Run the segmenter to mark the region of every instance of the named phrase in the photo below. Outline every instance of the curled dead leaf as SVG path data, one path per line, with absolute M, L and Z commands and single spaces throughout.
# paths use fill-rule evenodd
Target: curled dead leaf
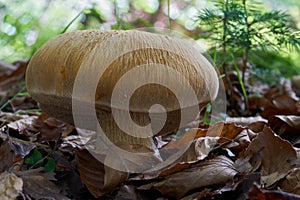
M 300 177 L 300 168 L 296 168 L 294 169 L 279 183 L 279 187 L 284 191 L 300 195 L 300 181 L 299 183 Z
M 260 171 L 262 175 L 262 182 L 267 188 L 270 187 L 281 179 L 285 177 L 294 166 L 290 162 L 298 157 L 293 147 L 288 141 L 284 140 L 277 136 L 275 134 L 269 127 L 265 126 L 262 132 L 258 134 L 258 136 L 254 139 L 252 141 L 246 151 L 245 156 L 251 156 L 251 160 L 250 163 L 254 166 L 254 170 L 260 167 Z
M 279 135 L 283 138 L 288 140 L 289 141 L 294 142 L 298 140 L 299 139 L 300 123 L 300 116 L 290 115 L 277 115 L 270 117 L 269 122 L 270 127 Z
M 213 159 L 208 160 L 200 163 L 196 166 L 192 168 L 171 175 L 166 177 L 161 181 L 154 184 L 153 187 L 157 190 L 159 190 L 162 194 L 167 195 L 173 197 L 180 198 L 187 194 L 188 192 L 202 187 L 214 185 L 220 185 L 224 184 L 232 179 L 237 172 L 232 161 L 228 158 L 224 156 L 220 156 Z
M 297 102 L 292 97 L 285 95 L 281 95 L 276 97 L 275 97 L 268 106 L 266 106 L 261 114 L 261 116 L 268 119 L 270 117 L 274 115 L 298 115 L 300 114 L 299 109 Z
M 96 197 L 100 197 L 111 191 L 120 183 L 124 181 L 127 177 L 127 173 L 118 171 L 108 167 L 95 158 L 86 150 L 79 150 L 77 151 L 76 152 L 76 159 L 78 162 L 78 170 L 83 183 L 84 183 L 92 194 Z

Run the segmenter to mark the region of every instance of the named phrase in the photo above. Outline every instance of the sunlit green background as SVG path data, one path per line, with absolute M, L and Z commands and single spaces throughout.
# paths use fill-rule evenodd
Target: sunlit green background
M 66 32 L 78 29 L 129 29 L 154 26 L 161 27 L 168 27 L 168 22 L 169 18 L 172 20 L 171 29 L 180 31 L 198 40 L 201 30 L 194 21 L 200 9 L 209 8 L 213 5 L 211 1 L 207 0 L 170 0 L 170 9 L 168 14 L 168 0 L 77 0 L 0 0 L 0 60 L 11 62 L 22 59 L 28 59 L 43 43 L 61 33 L 67 28 Z M 261 0 L 265 10 L 283 10 L 290 14 L 294 19 L 299 29 L 300 27 L 300 0 Z M 300 53 L 296 51 L 282 54 L 289 61 L 282 65 L 292 65 L 300 68 Z M 278 66 L 287 68 L 290 66 Z

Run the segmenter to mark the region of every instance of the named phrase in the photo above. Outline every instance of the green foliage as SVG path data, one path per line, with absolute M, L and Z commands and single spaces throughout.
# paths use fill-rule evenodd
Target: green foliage
M 36 149 L 34 149 L 32 153 L 27 157 L 26 157 L 24 161 L 26 165 L 27 164 L 34 165 L 38 165 L 42 163 L 43 159 L 43 157 L 41 153 Z
M 55 170 L 56 166 L 55 160 L 51 158 L 49 158 L 48 157 L 47 162 L 44 167 L 45 172 L 53 172 Z
M 208 105 L 207 103 L 205 110 L 203 120 L 203 124 L 206 125 L 210 125 L 212 124 L 210 118 L 210 114 L 212 109 L 212 105 L 209 103 Z
M 56 167 L 56 163 L 54 159 L 52 158 L 47 157 L 43 157 L 42 153 L 39 150 L 35 149 L 26 157 L 25 156 L 24 163 L 26 164 L 34 166 L 44 166 L 45 173 L 46 172 L 52 172 L 54 171 Z M 46 160 L 47 160 L 47 162 L 43 162 Z
M 289 16 L 289 15 L 281 11 L 277 11 L 263 12 L 260 4 L 253 1 L 240 0 L 236 1 L 228 0 L 214 0 L 217 8 L 213 10 L 206 9 L 201 12 L 198 18 L 198 20 L 203 27 L 207 31 L 206 34 L 217 46 L 221 47 L 224 45 L 232 51 L 236 52 L 247 49 L 280 50 L 282 46 L 286 46 L 290 48 L 294 47 L 299 48 L 300 46 L 300 32 L 296 30 L 295 25 Z
M 221 71 L 225 74 L 225 78 L 230 90 L 229 94 L 233 94 L 233 88 L 228 76 L 228 68 L 233 65 L 234 69 L 229 70 L 235 70 L 239 76 L 239 82 L 242 88 L 244 89 L 246 69 L 249 63 L 255 66 L 254 59 L 250 61 L 250 57 L 254 51 L 259 52 L 277 52 L 282 53 L 282 51 L 300 49 L 300 31 L 297 29 L 295 24 L 287 13 L 280 11 L 263 11 L 262 5 L 254 0 L 213 0 L 215 7 L 214 9 L 205 9 L 200 12 L 198 18 L 199 25 L 205 32 L 204 37 L 212 42 L 214 51 L 221 51 L 221 55 L 218 59 L 218 62 L 221 67 Z M 243 89 L 243 94 L 245 98 L 245 107 L 248 107 L 246 91 Z M 237 63 L 240 60 L 242 64 L 238 70 Z M 239 70 L 241 70 L 241 77 Z

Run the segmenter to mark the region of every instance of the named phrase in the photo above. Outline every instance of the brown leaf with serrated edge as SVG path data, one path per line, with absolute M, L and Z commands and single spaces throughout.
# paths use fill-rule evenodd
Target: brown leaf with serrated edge
M 261 168 L 260 171 L 262 175 L 262 182 L 266 187 L 270 187 L 281 179 L 285 177 L 294 166 L 289 162 L 297 158 L 296 152 L 293 147 L 288 141 L 284 140 L 277 136 L 275 134 L 269 127 L 265 126 L 262 132 L 258 134 L 258 136 L 253 139 L 246 151 L 245 156 L 252 156 L 252 165 L 261 164 Z
M 300 195 L 300 168 L 294 168 L 279 184 L 278 186 L 284 191 Z
M 83 182 L 87 187 L 92 194 L 96 197 L 100 197 L 113 190 L 116 186 L 127 178 L 127 173 L 118 171 L 108 167 L 95 158 L 86 150 L 80 150 L 76 151 L 76 159 L 78 162 L 78 170 L 80 174 L 80 176 Z
M 154 188 L 159 191 L 164 195 L 180 198 L 182 197 L 190 191 L 206 186 L 219 185 L 225 184 L 226 182 L 231 180 L 234 176 L 234 175 L 238 173 L 235 169 L 234 164 L 230 159 L 224 156 L 220 156 L 213 159 L 208 160 L 200 163 L 196 166 L 180 172 L 164 177 L 164 180 L 158 182 L 153 185 Z

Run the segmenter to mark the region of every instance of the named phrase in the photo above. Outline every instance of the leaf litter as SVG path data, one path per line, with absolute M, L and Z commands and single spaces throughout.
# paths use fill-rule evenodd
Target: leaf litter
M 109 168 L 92 156 L 87 149 L 91 148 L 88 144 L 93 138 L 94 133 L 81 130 L 42 113 L 36 103 L 22 90 L 27 61 L 21 61 L 12 65 L 0 62 L 0 84 L 2 99 L 0 117 L 0 199 L 7 199 L 66 199 L 187 199 L 299 199 L 300 187 L 299 181 L 300 177 L 300 139 L 299 135 L 300 125 L 300 115 L 299 98 L 296 94 L 289 80 L 283 82 L 281 88 L 275 87 L 254 85 L 249 89 L 259 91 L 259 95 L 253 96 L 249 95 L 249 108 L 252 116 L 234 117 L 228 117 L 225 122 L 218 122 L 211 126 L 188 127 L 181 138 L 176 141 L 172 140 L 172 135 L 165 137 L 160 136 L 155 138 L 158 149 L 166 148 L 166 153 L 172 154 L 183 149 L 188 143 L 189 146 L 180 157 L 167 166 L 152 173 L 126 173 Z M 236 107 L 243 107 L 243 96 L 238 85 L 234 85 L 234 98 L 237 103 Z M 122 148 L 131 151 L 146 151 L 141 146 L 126 146 Z

